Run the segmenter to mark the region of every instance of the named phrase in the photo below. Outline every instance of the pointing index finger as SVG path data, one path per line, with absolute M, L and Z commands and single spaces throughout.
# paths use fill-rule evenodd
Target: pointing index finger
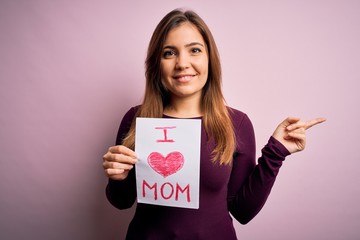
M 305 128 L 306 129 L 308 129 L 314 126 L 315 125 L 319 124 L 326 121 L 326 119 L 321 117 L 319 118 L 318 118 L 311 120 L 307 122 L 306 121 Z

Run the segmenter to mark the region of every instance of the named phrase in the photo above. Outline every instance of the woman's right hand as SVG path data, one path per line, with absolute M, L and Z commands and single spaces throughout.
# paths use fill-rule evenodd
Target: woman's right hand
M 123 180 L 127 177 L 129 172 L 137 161 L 137 157 L 135 152 L 132 150 L 122 145 L 116 145 L 118 146 L 113 146 L 109 148 L 106 154 L 104 154 L 103 159 L 103 167 L 105 171 L 106 176 L 114 180 Z

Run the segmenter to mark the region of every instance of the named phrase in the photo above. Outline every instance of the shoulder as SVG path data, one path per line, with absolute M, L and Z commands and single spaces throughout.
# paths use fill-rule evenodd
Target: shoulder
M 134 117 L 135 117 L 140 106 L 141 105 L 136 105 L 138 106 L 134 106 L 129 109 L 125 114 L 123 118 L 123 121 L 132 121 Z
M 253 125 L 250 119 L 247 114 L 239 110 L 232 108 L 228 107 L 228 109 L 233 126 L 234 132 L 236 138 L 236 142 L 237 146 L 236 149 L 237 152 L 248 153 L 253 153 L 255 150 L 255 135 Z
M 117 136 L 116 141 L 116 145 L 118 145 L 122 144 L 122 141 L 127 134 L 131 127 L 133 121 L 137 113 L 139 106 L 133 106 L 135 107 L 131 107 L 125 114 L 122 119 L 119 127 Z
M 244 112 L 234 108 L 228 107 L 227 107 L 232 123 L 233 121 L 234 126 L 238 125 L 244 122 L 244 121 L 251 122 L 247 114 Z
M 249 137 L 249 136 L 254 134 L 254 130 L 252 122 L 246 113 L 242 111 L 232 108 L 228 107 L 229 114 L 232 122 L 235 134 L 237 137 L 242 136 Z
M 137 114 L 137 112 L 139 108 L 139 106 L 135 106 L 133 107 L 132 107 L 126 112 L 121 121 L 120 126 L 120 131 L 125 132 L 123 131 L 127 132 L 130 128 L 133 121 Z

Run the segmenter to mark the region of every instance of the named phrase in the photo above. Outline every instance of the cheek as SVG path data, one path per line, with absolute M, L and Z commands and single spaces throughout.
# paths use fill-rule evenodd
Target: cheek
M 207 73 L 208 73 L 208 67 L 209 63 L 207 58 L 202 58 L 204 59 L 199 59 L 199 61 L 197 61 L 195 65 L 198 71 L 204 74 Z
M 164 78 L 170 77 L 168 76 L 171 75 L 171 71 L 172 73 L 171 69 L 172 69 L 170 64 L 169 63 L 165 64 L 166 63 L 161 63 L 160 65 L 160 69 L 161 77 Z

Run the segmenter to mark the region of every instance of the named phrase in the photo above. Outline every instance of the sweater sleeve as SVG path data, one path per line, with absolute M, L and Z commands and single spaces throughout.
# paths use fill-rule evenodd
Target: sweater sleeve
M 280 168 L 285 157 L 290 154 L 286 148 L 278 141 L 271 136 L 268 142 L 262 150 L 262 155 L 259 159 L 256 165 L 255 153 L 256 149 L 254 132 L 252 124 L 248 116 L 244 114 L 240 119 L 235 119 L 234 124 L 235 131 L 237 142 L 237 147 L 233 161 L 233 166 L 229 182 L 228 191 L 228 207 L 230 212 L 241 224 L 245 224 L 255 217 L 265 204 Z
M 135 203 L 136 195 L 135 168 L 131 169 L 127 178 L 121 181 L 109 179 L 106 189 L 106 196 L 109 202 L 115 207 L 119 209 L 124 209 L 129 208 Z M 121 145 L 124 137 L 125 137 L 129 130 L 136 113 L 136 107 L 133 107 L 127 112 L 121 122 L 118 132 L 116 141 L 116 145 Z

